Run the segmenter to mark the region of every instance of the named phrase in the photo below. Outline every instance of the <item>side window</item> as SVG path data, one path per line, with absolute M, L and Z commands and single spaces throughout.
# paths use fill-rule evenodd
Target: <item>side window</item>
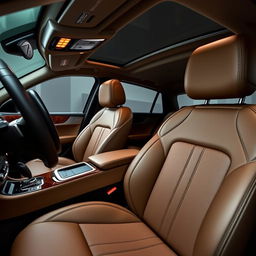
M 126 103 L 123 105 L 129 107 L 132 111 L 134 113 L 162 113 L 163 111 L 162 101 L 162 97 L 161 93 L 157 93 L 156 91 L 143 87 L 128 83 L 124 82 L 122 82 L 123 87 L 126 95 Z
M 248 104 L 256 104 L 256 92 L 252 93 L 254 94 L 245 97 L 245 103 Z
M 91 77 L 77 76 L 68 76 L 66 77 L 60 77 L 48 80 L 37 85 L 32 88 L 39 94 L 43 101 L 46 107 L 50 113 L 56 112 L 73 113 L 82 113 L 85 105 L 87 101 L 88 97 L 95 82 L 95 79 Z
M 157 99 L 154 106 L 152 114 L 153 113 L 163 113 L 163 108 L 162 95 L 160 92 L 157 97 Z

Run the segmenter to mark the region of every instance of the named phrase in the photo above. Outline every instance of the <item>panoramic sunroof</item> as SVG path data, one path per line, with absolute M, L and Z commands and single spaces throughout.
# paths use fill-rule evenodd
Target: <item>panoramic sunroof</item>
M 183 41 L 214 32 L 224 29 L 223 27 L 183 6 L 172 2 L 163 2 L 154 7 L 130 23 L 117 33 L 117 35 L 104 45 L 95 53 L 90 58 L 91 60 L 118 65 L 125 65 L 139 58 L 156 51 Z

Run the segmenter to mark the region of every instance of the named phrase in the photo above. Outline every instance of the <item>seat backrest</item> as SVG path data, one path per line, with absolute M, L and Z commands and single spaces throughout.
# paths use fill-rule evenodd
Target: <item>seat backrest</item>
M 98 112 L 92 119 L 88 125 L 80 132 L 73 145 L 73 154 L 76 161 L 87 161 L 89 156 L 103 152 L 121 149 L 125 145 L 132 123 L 132 113 L 130 108 L 118 106 L 125 103 L 125 94 L 122 85 L 118 80 L 112 79 L 102 84 L 99 89 L 99 102 L 103 109 Z
M 130 207 L 139 216 L 179 255 L 185 256 L 236 255 L 241 255 L 255 221 L 256 199 L 255 195 L 256 179 L 256 107 L 252 105 L 204 105 L 183 108 L 174 114 L 165 121 L 156 134 L 144 147 L 136 157 L 130 166 L 125 177 L 125 192 Z M 186 70 L 185 83 L 185 89 L 189 96 L 199 99 L 243 97 L 252 93 L 254 89 L 249 85 L 256 83 L 250 77 L 250 69 L 247 65 L 249 53 L 246 41 L 241 36 L 233 36 L 199 48 L 191 56 Z

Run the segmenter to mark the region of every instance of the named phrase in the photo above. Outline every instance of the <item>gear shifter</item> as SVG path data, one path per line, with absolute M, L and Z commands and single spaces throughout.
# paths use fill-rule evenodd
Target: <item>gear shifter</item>
M 17 165 L 17 172 L 21 174 L 23 176 L 29 178 L 27 179 L 31 179 L 33 177 L 31 172 L 29 168 L 23 163 L 22 162 L 18 162 Z

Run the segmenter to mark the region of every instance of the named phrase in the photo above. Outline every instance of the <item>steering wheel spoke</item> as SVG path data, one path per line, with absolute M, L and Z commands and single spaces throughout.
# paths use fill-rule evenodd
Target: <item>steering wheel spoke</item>
M 10 123 L 8 128 L 14 131 L 14 127 L 16 128 L 16 132 L 19 133 L 20 131 L 20 137 L 21 139 L 25 133 L 24 139 L 30 141 L 33 145 L 34 150 L 36 150 L 40 159 L 42 160 L 47 167 L 53 167 L 57 164 L 58 158 L 57 154 L 60 149 L 60 143 L 58 135 L 47 110 L 39 96 L 35 91 L 30 91 L 28 92 L 24 89 L 19 80 L 16 76 L 9 68 L 5 62 L 0 59 L 0 80 L 14 102 L 21 114 L 24 120 L 18 120 L 17 123 Z M 25 120 L 25 128 L 26 132 L 22 131 L 24 129 L 18 127 L 24 125 Z

